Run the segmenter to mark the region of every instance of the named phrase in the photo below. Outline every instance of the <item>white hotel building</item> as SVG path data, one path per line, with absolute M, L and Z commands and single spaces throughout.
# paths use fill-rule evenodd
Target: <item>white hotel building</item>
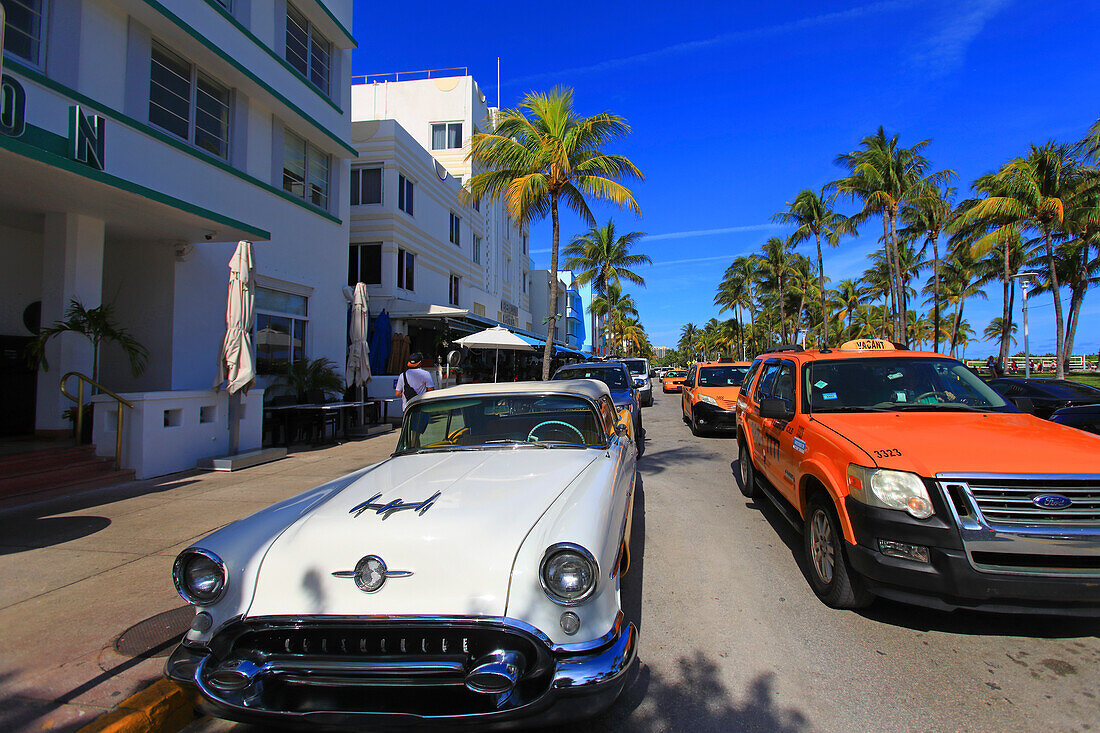
M 107 347 L 100 358 L 99 381 L 137 404 L 124 433 L 129 464 L 145 476 L 193 466 L 195 456 L 224 454 L 228 435 L 224 395 L 211 392 L 224 324 L 229 259 L 239 238 L 255 242 L 257 282 L 257 330 L 270 334 L 260 358 L 261 374 L 277 359 L 326 356 L 343 366 L 345 352 L 349 201 L 347 186 L 352 158 L 350 93 L 352 0 L 1 0 L 6 13 L 0 128 L 0 348 L 5 363 L 0 398 L 5 406 L 3 433 L 61 432 L 70 426 L 62 414 L 71 404 L 58 392 L 58 379 L 69 370 L 92 375 L 91 350 L 85 339 L 70 335 L 51 341 L 48 372 L 20 372 L 21 352 L 36 326 L 60 319 L 72 298 L 89 307 L 113 303 L 116 320 L 152 353 L 145 373 L 134 378 L 120 350 Z M 261 389 L 249 394 L 241 447 L 259 441 Z M 112 425 L 97 408 L 97 442 Z M 270 384 L 275 375 L 265 374 L 258 386 Z

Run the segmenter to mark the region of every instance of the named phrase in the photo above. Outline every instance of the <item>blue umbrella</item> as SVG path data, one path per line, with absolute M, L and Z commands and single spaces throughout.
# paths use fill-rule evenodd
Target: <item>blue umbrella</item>
M 389 356 L 392 334 L 388 312 L 384 310 L 375 318 L 369 338 L 370 355 L 369 357 L 372 374 L 386 374 L 386 367 Z

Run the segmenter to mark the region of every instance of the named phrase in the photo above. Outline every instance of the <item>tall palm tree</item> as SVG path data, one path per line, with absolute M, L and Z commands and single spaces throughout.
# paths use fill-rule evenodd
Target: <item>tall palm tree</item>
M 966 301 L 972 298 L 988 299 L 980 279 L 980 266 L 966 246 L 960 246 L 949 255 L 942 264 L 942 274 L 943 297 L 948 305 L 953 305 L 955 310 L 952 319 L 950 339 L 950 353 L 955 356 L 959 333 Z
M 756 288 L 760 277 L 760 257 L 757 255 L 737 256 L 726 270 L 715 297 L 714 304 L 721 306 L 720 313 L 732 308 L 738 311 L 738 322 L 744 324 L 739 311 L 745 310 L 749 312 L 751 329 L 755 337 Z
M 581 118 L 573 109 L 573 89 L 558 87 L 547 93 L 530 92 L 520 102 L 518 107 L 497 112 L 490 132 L 473 134 L 467 158 L 485 172 L 472 175 L 464 192 L 466 200 L 475 201 L 487 197 L 492 201 L 503 200 L 512 218 L 524 223 L 550 214 L 552 225 L 551 259 L 552 283 L 557 281 L 559 250 L 559 205 L 564 204 L 592 226 L 596 224 L 586 199 L 603 200 L 640 215 L 640 209 L 631 191 L 618 181 L 626 179 L 643 180 L 642 172 L 626 157 L 602 152 L 606 144 L 629 135 L 630 129 L 624 118 L 606 113 Z M 557 289 L 551 287 L 547 336 L 543 354 L 543 380 L 549 379 L 552 346 L 557 316 Z
M 855 279 L 844 279 L 838 285 L 837 290 L 842 309 L 838 315 L 842 319 L 847 319 L 847 340 L 852 340 L 851 330 L 853 317 L 861 304 L 864 293 L 862 286 Z
M 616 327 L 623 325 L 622 317 L 638 317 L 638 311 L 632 295 L 622 293 L 621 287 L 616 283 L 609 283 L 604 294 L 594 297 L 589 307 L 591 312 L 602 319 L 607 325 L 607 339 L 608 349 L 614 343 L 617 336 Z M 621 319 L 614 321 L 617 316 Z
M 822 345 L 828 348 L 829 319 L 828 312 L 825 303 L 825 293 L 823 263 L 821 244 L 823 236 L 830 247 L 838 247 L 840 235 L 849 232 L 851 228 L 846 217 L 830 208 L 836 193 L 827 196 L 824 190 L 816 192 L 811 189 L 803 189 L 795 197 L 793 202 L 787 202 L 788 210 L 773 215 L 772 220 L 780 223 L 791 224 L 796 227 L 789 237 L 791 247 L 813 236 L 816 244 L 818 279 L 818 287 L 821 298 L 820 304 L 823 316 L 822 327 Z
M 899 215 L 905 226 L 898 232 L 902 239 L 908 241 L 923 239 L 926 246 L 931 244 L 933 252 L 933 351 L 938 351 L 940 340 L 940 276 L 939 239 L 954 216 L 951 201 L 956 191 L 952 188 L 942 188 L 938 186 L 929 186 L 927 191 L 902 207 Z
M 1100 176 L 1100 170 L 1090 166 L 1080 168 L 1077 179 L 1078 189 L 1071 198 L 1065 216 L 1065 229 L 1070 238 L 1059 247 L 1058 260 L 1065 274 L 1060 274 L 1060 279 L 1070 287 L 1070 302 L 1067 317 L 1063 353 L 1068 356 L 1072 354 L 1080 309 L 1090 284 L 1097 282 L 1096 277 L 1100 262 L 1100 185 L 1096 184 Z
M 1050 286 L 1054 301 L 1056 324 L 1056 378 L 1064 379 L 1063 311 L 1055 255 L 1054 239 L 1064 232 L 1064 217 L 1068 199 L 1083 193 L 1078 175 L 1078 163 L 1073 157 L 1070 147 L 1051 141 L 1041 146 L 1031 145 L 1027 156 L 1015 158 L 1004 165 L 996 172 L 979 177 L 973 186 L 982 196 L 960 215 L 960 226 L 987 225 L 988 233 L 975 241 L 971 248 L 980 256 L 1003 241 L 1007 230 L 1023 227 L 1037 231 L 1045 245 Z
M 693 360 L 695 358 L 697 341 L 699 334 L 699 329 L 694 323 L 690 322 L 682 326 L 681 331 L 681 335 L 678 344 L 679 350 L 690 355 Z
M 847 170 L 849 175 L 830 184 L 830 188 L 864 202 L 862 211 L 852 217 L 853 224 L 861 223 L 874 213 L 881 214 L 888 266 L 891 270 L 891 279 L 897 328 L 901 340 L 907 341 L 907 308 L 898 251 L 897 219 L 900 208 L 925 194 L 930 187 L 945 185 L 954 175 L 954 171 L 947 170 L 926 174 L 929 164 L 922 152 L 931 141 L 927 139 L 918 142 L 908 148 L 899 147 L 897 134 L 888 138 L 881 125 L 877 131 L 861 140 L 859 149 L 837 156 L 836 163 Z
M 795 273 L 795 263 L 787 241 L 774 236 L 767 239 L 762 246 L 760 265 L 762 275 L 767 279 L 769 287 L 773 288 L 778 298 L 779 320 L 779 331 L 781 342 L 785 343 L 787 339 L 785 302 L 786 296 L 786 286 L 790 279 Z
M 1001 317 L 994 317 L 983 330 L 983 336 L 986 341 L 1000 340 L 1002 333 L 1007 331 L 1010 335 L 1011 344 L 1014 346 L 1016 342 L 1015 335 L 1018 331 L 1017 324 L 1014 322 L 1007 324 L 1002 323 Z
M 610 282 L 618 284 L 623 280 L 645 288 L 645 279 L 632 269 L 641 265 L 653 263 L 646 254 L 631 254 L 630 250 L 645 236 L 643 232 L 633 231 L 618 236 L 613 220 L 609 219 L 605 225 L 591 227 L 586 233 L 575 236 L 561 253 L 565 256 L 564 268 L 577 271 L 576 282 L 582 286 L 591 283 L 594 296 L 604 294 Z M 596 318 L 592 313 L 592 333 L 597 334 Z M 593 338 L 593 354 L 598 342 Z

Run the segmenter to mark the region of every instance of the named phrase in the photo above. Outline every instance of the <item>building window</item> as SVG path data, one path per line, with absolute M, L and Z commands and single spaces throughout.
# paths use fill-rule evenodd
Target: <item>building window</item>
M 398 208 L 412 217 L 414 210 L 413 201 L 414 203 L 414 185 L 412 181 L 408 179 L 403 175 L 399 175 L 398 196 Z
M 456 245 L 461 246 L 461 240 L 460 236 L 461 230 L 461 219 L 454 212 L 450 212 L 449 237 L 449 241 Z
M 350 205 L 371 204 L 382 204 L 382 167 L 373 168 L 356 168 L 351 171 Z
M 263 375 L 285 375 L 289 373 L 290 363 L 308 357 L 308 297 L 257 286 L 255 293 L 255 304 L 256 314 L 254 340 L 257 356 L 257 373 Z
M 289 130 L 284 130 L 283 182 L 283 189 L 295 196 L 306 200 L 319 208 L 327 209 L 329 186 L 328 182 L 329 156 L 313 145 Z
M 457 275 L 451 274 L 449 278 L 449 304 L 455 306 L 459 306 L 459 299 L 460 277 Z
M 397 262 L 397 287 L 410 291 L 414 290 L 415 255 L 399 247 Z
M 5 26 L 3 50 L 36 66 L 40 65 L 42 46 L 46 25 L 44 18 L 44 0 L 1 0 L 5 13 Z
M 474 199 L 473 203 L 473 207 L 475 211 L 480 212 L 480 198 L 476 199 Z
M 294 68 L 328 96 L 330 89 L 330 64 L 332 45 L 294 6 L 288 3 L 287 8 L 286 33 L 286 47 L 285 58 Z
M 528 234 L 523 234 L 522 237 L 522 252 L 524 255 L 528 254 Z
M 450 123 L 436 123 L 432 124 L 432 150 L 455 149 L 462 147 L 462 122 L 452 122 Z
M 483 317 L 485 316 L 485 307 L 482 303 L 473 302 L 471 311 L 476 315 Z
M 522 282 L 522 292 L 525 293 L 527 292 L 527 277 L 525 273 L 521 278 Z
M 382 284 L 381 269 L 381 255 L 382 247 L 381 243 L 372 243 L 368 244 L 351 244 L 349 251 L 348 286 L 354 286 L 357 282 L 362 282 L 368 285 L 378 285 Z
M 482 238 L 477 235 L 473 235 L 472 240 L 472 261 L 477 264 L 481 264 L 481 252 Z
M 149 105 L 149 122 L 223 159 L 227 159 L 229 150 L 229 127 L 230 91 L 185 60 L 154 41 L 151 52 Z

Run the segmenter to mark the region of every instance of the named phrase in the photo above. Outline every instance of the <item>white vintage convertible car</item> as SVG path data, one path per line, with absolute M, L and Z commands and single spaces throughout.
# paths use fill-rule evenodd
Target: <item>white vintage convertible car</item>
M 605 384 L 590 380 L 469 385 L 427 393 L 409 402 L 396 452 L 390 458 L 275 505 L 213 533 L 182 552 L 174 562 L 174 582 L 182 597 L 197 608 L 192 627 L 165 666 L 169 678 L 198 687 L 205 708 L 216 716 L 253 723 L 359 726 L 426 724 L 485 727 L 551 723 L 591 715 L 609 706 L 620 692 L 635 654 L 636 628 L 624 620 L 619 597 L 619 578 L 629 565 L 629 534 L 636 462 L 630 418 L 617 413 Z

